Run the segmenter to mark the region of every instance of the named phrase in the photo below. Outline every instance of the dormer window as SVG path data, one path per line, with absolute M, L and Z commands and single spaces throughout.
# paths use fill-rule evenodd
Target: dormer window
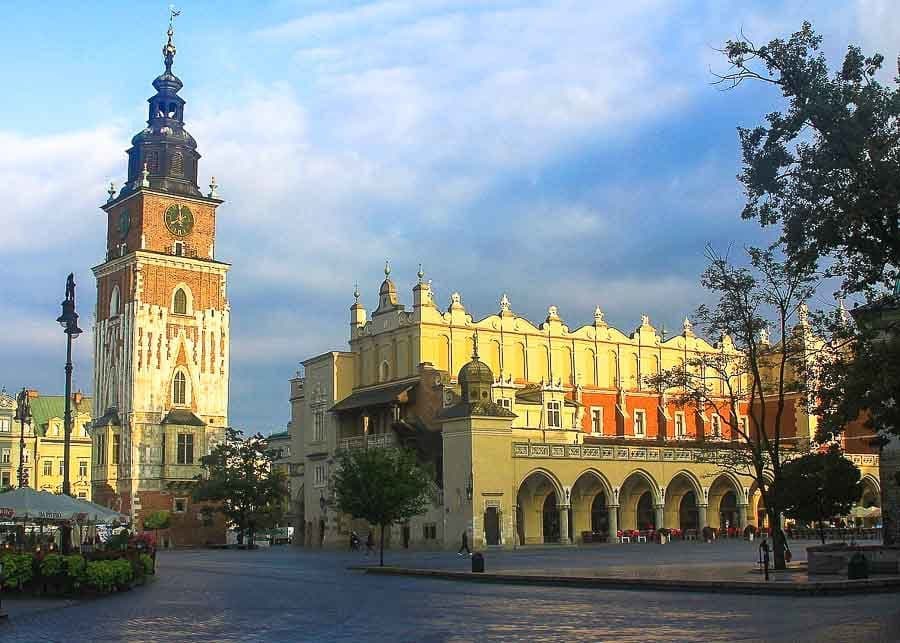
M 177 256 L 184 256 L 184 243 L 180 241 L 176 241 L 173 246 L 173 254 Z

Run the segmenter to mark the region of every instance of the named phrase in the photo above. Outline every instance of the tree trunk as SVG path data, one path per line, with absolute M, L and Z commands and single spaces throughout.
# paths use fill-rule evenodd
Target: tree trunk
M 249 537 L 248 545 L 248 549 L 253 549 L 255 546 L 255 523 L 251 522 L 248 527 Z
M 786 569 L 785 551 L 786 547 L 785 535 L 782 531 L 781 524 L 781 517 L 779 511 L 767 510 L 773 546 L 773 568 L 777 570 L 782 570 Z
M 379 565 L 383 567 L 383 563 L 384 559 L 383 557 L 384 551 L 384 537 L 385 525 L 381 523 L 380 528 L 380 561 Z

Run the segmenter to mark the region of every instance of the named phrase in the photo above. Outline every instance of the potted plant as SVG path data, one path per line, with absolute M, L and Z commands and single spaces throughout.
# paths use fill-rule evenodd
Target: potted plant
M 665 544 L 669 541 L 670 537 L 670 530 L 666 528 L 660 528 L 656 530 L 659 540 L 659 544 Z

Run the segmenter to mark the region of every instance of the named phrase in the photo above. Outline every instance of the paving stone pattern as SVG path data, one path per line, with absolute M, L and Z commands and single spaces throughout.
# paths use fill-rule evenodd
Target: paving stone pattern
M 830 597 L 779 597 L 601 590 L 472 584 L 418 578 L 376 577 L 347 570 L 347 566 L 367 561 L 361 555 L 342 552 L 312 552 L 285 547 L 255 551 L 192 551 L 160 553 L 158 579 L 148 586 L 98 600 L 84 601 L 65 607 L 53 603 L 43 610 L 7 602 L 12 621 L 0 629 L 2 643 L 104 641 L 155 642 L 244 641 L 597 641 L 877 641 L 896 641 L 900 627 L 900 606 L 896 595 Z M 660 574 L 697 565 L 698 574 L 720 563 L 734 567 L 736 562 L 755 560 L 755 546 L 742 543 L 602 546 L 576 549 L 542 549 L 487 554 L 488 568 L 549 569 L 655 566 Z M 468 569 L 469 561 L 452 553 L 387 552 L 386 563 L 406 566 Z

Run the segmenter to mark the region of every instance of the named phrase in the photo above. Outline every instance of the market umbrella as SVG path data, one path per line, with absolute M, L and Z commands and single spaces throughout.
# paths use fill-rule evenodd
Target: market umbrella
M 104 506 L 79 498 L 71 498 L 74 504 L 85 514 L 88 521 L 98 523 L 110 523 L 114 522 L 125 523 L 131 522 L 128 517 Z
M 50 493 L 46 491 L 37 491 L 28 487 L 21 487 L 13 490 L 0 493 L 0 516 L 16 519 L 30 520 L 70 520 L 83 511 L 70 497 Z

